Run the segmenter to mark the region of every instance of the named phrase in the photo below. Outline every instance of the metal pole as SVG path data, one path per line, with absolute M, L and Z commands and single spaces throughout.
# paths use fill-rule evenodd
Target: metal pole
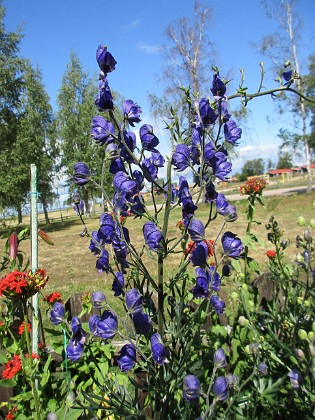
M 36 272 L 38 268 L 38 220 L 37 197 L 38 196 L 37 189 L 37 169 L 35 164 L 31 164 L 31 189 L 30 193 L 31 197 L 31 265 L 32 273 Z M 38 352 L 38 343 L 39 339 L 38 328 L 39 313 L 38 304 L 38 292 L 31 299 L 33 309 L 32 324 L 32 351 L 36 353 Z

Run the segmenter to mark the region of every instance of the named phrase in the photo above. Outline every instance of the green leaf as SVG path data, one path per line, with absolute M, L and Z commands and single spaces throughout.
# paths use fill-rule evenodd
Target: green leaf
M 16 385 L 16 381 L 13 379 L 9 379 L 7 380 L 0 380 L 0 387 L 14 387 Z
M 231 261 L 231 264 L 233 268 L 234 268 L 237 273 L 241 273 L 242 269 L 240 261 L 235 259 L 236 260 Z

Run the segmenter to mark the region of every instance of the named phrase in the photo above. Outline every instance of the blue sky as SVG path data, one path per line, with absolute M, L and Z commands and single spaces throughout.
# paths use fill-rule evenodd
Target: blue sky
M 21 45 L 21 54 L 29 59 L 41 70 L 46 89 L 54 105 L 71 49 L 78 54 L 84 68 L 92 74 L 98 71 L 94 53 L 99 44 L 106 44 L 118 62 L 115 72 L 110 74 L 109 83 L 112 88 L 141 105 L 143 110 L 143 123 L 151 123 L 147 98 L 147 93 L 159 93 L 160 87 L 157 80 L 162 65 L 160 50 L 166 42 L 165 29 L 168 24 L 183 16 L 189 17 L 192 13 L 194 1 L 190 0 L 139 0 L 135 2 L 114 0 L 55 0 L 48 2 L 41 0 L 4 0 L 6 11 L 6 30 L 15 30 L 19 27 L 23 28 L 24 38 Z M 208 33 L 218 52 L 217 64 L 222 74 L 233 78 L 228 94 L 232 94 L 239 84 L 239 68 L 245 68 L 246 84 L 251 92 L 258 88 L 260 75 L 259 63 L 263 60 L 251 45 L 261 40 L 262 36 L 272 33 L 276 29 L 275 22 L 266 18 L 260 0 L 208 0 L 207 4 L 211 7 L 213 17 Z M 285 124 L 278 121 L 268 124 L 267 116 L 275 116 L 275 108 L 270 98 L 256 100 L 250 108 L 252 112 L 238 150 L 239 157 L 233 163 L 234 172 L 240 169 L 246 160 L 261 157 L 277 162 L 277 130 Z M 297 10 L 303 22 L 302 37 L 298 51 L 303 70 L 306 70 L 307 58 L 314 51 L 315 31 L 315 0 L 297 0 Z M 276 85 L 269 73 L 265 85 L 269 87 Z M 163 149 L 167 153 L 167 140 L 164 140 Z M 212 76 L 209 69 L 209 87 Z

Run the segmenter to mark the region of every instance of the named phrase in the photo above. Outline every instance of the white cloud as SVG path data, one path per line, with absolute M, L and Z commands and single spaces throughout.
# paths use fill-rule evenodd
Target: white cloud
M 135 19 L 124 26 L 123 29 L 124 32 L 129 32 L 133 31 L 133 29 L 140 25 L 141 21 L 142 20 L 138 18 L 136 19 Z
M 262 158 L 265 163 L 270 159 L 273 163 L 277 163 L 278 157 L 278 152 L 279 144 L 273 143 L 274 144 L 254 145 L 250 145 L 241 147 L 236 149 L 237 156 L 232 159 L 233 173 L 240 172 L 246 161 L 256 159 Z
M 160 45 L 151 45 L 144 42 L 140 42 L 136 44 L 136 49 L 137 49 L 147 54 L 155 54 L 160 52 L 162 48 L 162 46 Z

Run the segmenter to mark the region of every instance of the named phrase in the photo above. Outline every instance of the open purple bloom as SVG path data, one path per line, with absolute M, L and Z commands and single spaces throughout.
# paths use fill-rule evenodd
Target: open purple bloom
M 106 112 L 114 109 L 113 99 L 110 88 L 108 84 L 107 80 L 101 80 L 99 84 L 99 92 L 95 100 L 95 104 L 98 110 L 101 111 Z
M 68 358 L 72 361 L 74 362 L 76 361 L 83 355 L 84 351 L 84 346 L 86 339 L 87 334 L 83 329 L 81 325 L 81 323 L 78 317 L 73 317 L 71 322 L 72 326 L 72 336 L 70 341 L 66 349 Z
M 195 205 L 191 197 L 191 196 L 189 197 L 184 197 L 182 200 L 182 219 L 185 220 L 194 216 L 194 214 L 198 207 Z
M 230 119 L 230 120 L 225 123 L 224 126 L 224 132 L 225 140 L 229 143 L 233 145 L 238 145 L 237 141 L 241 138 L 242 130 L 241 128 L 237 127 L 237 125 L 235 121 Z
M 220 120 L 224 123 L 228 121 L 230 119 L 231 115 L 232 114 L 229 114 L 227 107 L 227 103 L 226 101 L 219 98 L 217 101 L 217 106 L 220 117 Z
M 215 351 L 213 360 L 214 362 L 214 366 L 217 368 L 222 368 L 226 367 L 227 364 L 225 352 L 224 352 L 223 348 L 220 348 Z
M 210 275 L 209 271 L 199 267 L 197 268 L 196 269 L 196 283 L 194 287 L 193 287 L 191 291 L 193 294 L 194 298 L 204 298 L 208 297 L 209 293 L 209 286 L 211 278 Z
M 243 245 L 241 241 L 237 236 L 237 235 L 232 233 L 232 232 L 227 231 L 222 235 L 221 240 L 225 255 L 226 255 L 233 258 L 237 258 L 241 253 L 244 249 Z
M 213 183 L 212 182 L 208 182 L 207 186 L 206 184 L 206 188 L 205 201 L 206 203 L 215 201 L 217 199 L 218 195 L 219 194 L 215 191 L 215 187 Z
M 122 240 L 118 237 L 116 237 L 113 242 L 112 245 L 115 255 L 117 262 L 121 265 L 121 269 L 124 273 L 124 269 L 129 267 L 129 264 L 127 260 L 127 255 L 128 257 L 129 251 L 126 242 Z
M 211 159 L 214 157 L 217 152 L 214 143 L 211 141 L 210 141 L 205 145 L 204 150 L 204 158 L 207 163 L 210 163 Z
M 145 213 L 146 210 L 145 209 L 144 201 L 142 197 L 138 195 L 134 197 L 134 203 L 131 207 L 130 209 L 131 213 L 136 215 L 136 217 L 141 216 Z
M 104 117 L 100 116 L 96 116 L 92 119 L 90 132 L 91 136 L 95 142 L 101 144 L 101 145 L 108 144 L 114 141 L 113 135 L 115 134 L 114 126 L 112 122 L 107 121 Z
M 208 256 L 208 247 L 206 243 L 202 241 L 198 244 L 197 245 L 190 255 L 190 260 L 193 265 L 194 266 L 198 266 L 202 267 L 206 265 L 207 260 Z
M 124 115 L 125 117 L 128 121 L 131 126 L 134 127 L 134 123 L 138 123 L 141 121 L 140 116 L 142 112 L 142 108 L 131 100 L 129 99 L 125 101 L 124 100 L 123 109 Z
M 142 160 L 142 166 L 144 171 L 146 171 L 148 180 L 150 181 L 153 179 L 154 181 L 157 177 L 158 171 L 156 166 L 154 166 L 151 160 L 152 159 L 146 158 Z
M 191 153 L 192 161 L 194 165 L 196 165 L 200 163 L 200 159 L 201 137 L 201 132 L 202 130 L 199 124 L 197 127 L 193 127 L 192 130 L 192 134 Z
M 202 221 L 197 219 L 192 218 L 190 221 L 188 228 L 188 232 L 191 238 L 191 240 L 197 243 L 198 243 L 204 240 L 205 238 L 205 229 Z
M 115 190 L 118 194 L 120 193 L 128 199 L 132 197 L 137 193 L 138 193 L 138 185 L 136 181 L 128 178 L 125 172 L 121 171 L 120 171 L 115 174 L 113 182 Z
M 159 334 L 153 334 L 150 340 L 152 355 L 154 362 L 159 365 L 163 365 L 167 360 L 169 356 L 169 351 L 163 344 L 163 343 Z
M 217 377 L 213 385 L 213 391 L 215 396 L 218 401 L 225 401 L 228 397 L 228 383 L 225 377 L 223 376 L 219 376 L 221 377 Z
M 215 97 L 223 98 L 225 95 L 226 91 L 226 87 L 225 83 L 221 80 L 219 73 L 215 73 L 213 77 L 212 86 L 210 90 L 214 96 Z
M 212 295 L 210 299 L 210 303 L 215 312 L 219 315 L 222 315 L 224 311 L 225 306 L 225 302 L 219 299 L 220 298 L 216 295 Z
M 97 48 L 96 55 L 96 59 L 101 71 L 105 73 L 105 74 L 111 72 L 115 70 L 115 66 L 117 63 L 112 54 L 107 51 L 107 46 L 103 45 L 101 45 Z
M 146 335 L 150 331 L 152 324 L 152 322 L 149 316 L 145 313 L 141 311 L 137 311 L 139 312 L 134 312 L 131 316 L 135 329 L 135 330 L 137 334 L 142 334 Z
M 184 397 L 186 401 L 190 402 L 195 401 L 200 398 L 199 397 L 201 392 L 200 386 L 200 382 L 196 376 L 194 375 L 188 375 L 184 377 L 183 396 Z
M 102 240 L 103 242 L 104 243 L 111 244 L 116 235 L 116 224 L 111 214 L 107 213 L 105 213 L 100 216 L 100 227 L 98 231 L 98 238 Z
M 227 208 L 228 204 L 228 202 L 224 194 L 219 193 L 217 194 L 216 203 L 216 210 L 220 215 L 224 215 L 225 213 L 225 209 Z
M 179 181 L 179 191 L 178 195 L 179 199 L 179 203 L 181 203 L 184 198 L 189 197 L 191 198 L 191 195 L 189 190 L 189 186 L 187 180 L 184 176 L 180 176 Z
M 146 244 L 151 250 L 157 252 L 160 248 L 161 250 L 161 243 L 164 239 L 162 234 L 155 224 L 152 222 L 146 222 L 143 226 L 143 231 L 144 239 Z
M 122 347 L 119 355 L 116 360 L 119 367 L 123 372 L 129 371 L 130 370 L 135 366 L 136 362 L 136 349 L 134 345 L 130 344 L 127 344 Z
M 89 247 L 90 251 L 96 255 L 100 254 L 100 253 L 102 249 L 101 245 L 102 241 L 98 236 L 98 232 L 97 231 L 93 231 L 91 235 L 91 241 Z
M 79 162 L 75 164 L 74 167 L 73 179 L 76 184 L 80 186 L 87 184 L 90 180 L 90 171 L 88 167 L 85 163 L 81 162 Z
M 132 154 L 134 152 L 136 145 L 136 137 L 134 133 L 133 132 L 124 130 L 123 133 L 124 141 L 126 145 L 126 146 L 121 142 L 119 147 L 121 148 L 120 154 L 121 158 L 126 162 L 130 163 L 134 163 L 133 157 L 130 155 L 129 150 Z M 128 147 L 129 151 L 127 149 Z M 119 137 L 120 139 L 120 134 Z
M 123 171 L 124 173 L 125 169 L 125 168 L 123 160 L 119 157 L 114 160 L 112 160 L 110 165 L 109 172 L 114 175 L 118 172 Z
M 73 362 L 75 362 L 81 358 L 84 353 L 84 347 L 80 343 L 76 341 L 71 339 L 69 343 L 66 348 L 67 356 L 67 358 Z
M 140 128 L 139 132 L 140 140 L 141 140 L 142 148 L 145 150 L 151 151 L 155 151 L 155 147 L 159 144 L 159 140 L 153 133 L 153 128 L 150 124 L 145 124 Z
M 112 289 L 114 292 L 114 296 L 118 296 L 126 294 L 125 293 L 123 289 L 124 287 L 124 277 L 122 273 L 116 271 L 115 278 L 112 285 Z
M 105 296 L 103 292 L 93 292 L 91 296 L 91 300 L 93 307 L 99 309 L 105 306 L 106 300 Z
M 230 161 L 229 163 L 227 160 L 226 154 L 222 152 L 216 152 L 216 153 L 213 157 L 210 162 L 214 175 L 222 181 L 226 182 L 226 176 L 230 173 L 232 169 L 232 165 Z
M 180 144 L 176 145 L 175 150 L 172 157 L 172 164 L 176 170 L 180 172 L 184 170 L 189 166 L 190 162 L 190 149 L 187 145 L 183 144 Z
M 153 165 L 157 167 L 163 167 L 165 163 L 165 159 L 161 154 L 161 153 L 157 151 L 153 151 L 151 154 L 151 160 Z
M 211 280 L 210 281 L 211 288 L 214 292 L 215 291 L 219 292 L 219 288 L 221 284 L 221 280 L 220 275 L 216 271 L 215 267 L 211 266 L 209 268 L 209 272 Z
M 101 252 L 99 257 L 96 262 L 96 267 L 100 273 L 103 272 L 109 273 L 109 255 L 107 250 L 103 249 Z
M 132 314 L 143 310 L 143 297 L 137 289 L 133 288 L 126 293 L 126 306 L 129 312 Z
M 297 389 L 299 388 L 301 383 L 303 380 L 302 374 L 296 369 L 292 369 L 288 374 L 288 376 L 290 379 L 291 386 L 295 389 Z
M 204 98 L 202 98 L 199 103 L 199 112 L 203 126 L 207 128 L 208 127 L 213 124 L 214 124 L 218 116 L 218 115 L 212 108 L 208 99 Z
M 112 312 L 106 309 L 101 316 L 96 315 L 92 315 L 89 320 L 89 325 L 91 333 L 98 337 L 105 339 L 113 338 L 118 330 L 118 325 L 117 316 Z
M 65 308 L 63 304 L 59 302 L 55 302 L 53 306 L 53 309 L 50 311 L 49 316 L 50 321 L 55 325 L 57 325 L 63 322 L 65 318 Z

